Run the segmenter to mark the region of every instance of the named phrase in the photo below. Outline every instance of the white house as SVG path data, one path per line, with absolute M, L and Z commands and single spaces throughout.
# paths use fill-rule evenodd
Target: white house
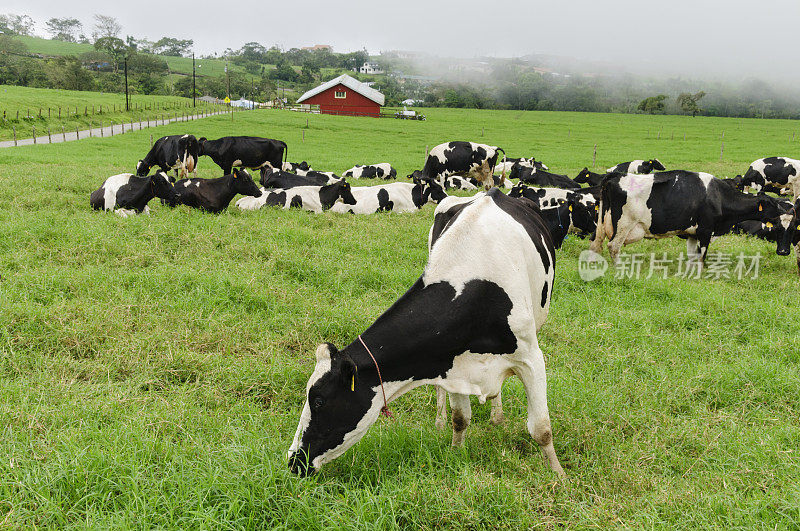
M 365 62 L 358 70 L 359 73 L 366 74 L 383 74 L 384 72 L 377 63 Z

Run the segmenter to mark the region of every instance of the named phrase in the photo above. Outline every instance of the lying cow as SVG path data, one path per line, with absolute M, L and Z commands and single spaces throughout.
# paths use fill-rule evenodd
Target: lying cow
M 260 169 L 262 177 L 266 168 L 281 168 L 284 159 L 288 153 L 287 145 L 283 141 L 250 136 L 227 136 L 215 140 L 199 139 L 200 150 L 199 154 L 209 156 L 222 170 L 225 175 L 231 174 L 233 167 L 253 169 Z
M 292 188 L 298 186 L 323 186 L 328 184 L 332 184 L 341 180 L 333 176 L 311 172 L 306 175 L 300 175 L 274 169 L 265 172 L 260 181 L 261 185 L 265 188 L 279 188 L 283 189 Z
M 476 395 L 481 403 L 499 395 L 504 379 L 514 373 L 524 382 L 528 406 L 527 429 L 557 474 L 564 474 L 555 452 L 547 402 L 544 357 L 537 340 L 537 330 L 542 326 L 549 310 L 555 267 L 555 251 L 548 230 L 528 200 L 510 198 L 495 188 L 482 197 L 445 212 L 434 221 L 429 258 L 423 274 L 409 290 L 356 339 L 340 351 L 329 342 L 316 349 L 316 365 L 306 387 L 306 399 L 288 456 L 290 471 L 303 475 L 314 472 L 358 442 L 389 403 L 420 385 L 434 385 L 448 391 L 452 407 L 453 445 L 462 447 L 471 418 L 470 395 Z
M 356 200 L 355 204 L 336 203 L 331 210 L 338 213 L 369 214 L 386 211 L 391 211 L 400 213 L 417 211 L 430 202 L 437 203 L 447 197 L 443 187 L 436 181 L 428 179 L 415 179 L 414 183 L 405 183 L 399 182 L 367 187 L 356 187 L 351 190 Z
M 329 209 L 340 200 L 345 204 L 354 205 L 357 200 L 352 196 L 350 184 L 343 180 L 324 186 L 300 186 L 287 189 L 261 189 L 262 193 L 261 197 L 244 197 L 237 201 L 236 206 L 243 210 L 257 210 L 265 206 L 276 206 L 284 209 L 297 208 L 319 213 Z
M 756 160 L 750 166 L 739 184 L 739 189 L 744 190 L 748 187 L 757 191 L 782 193 L 791 192 L 794 199 L 800 197 L 800 160 L 791 159 L 786 157 L 769 157 Z
M 392 179 L 396 178 L 397 172 L 389 163 L 378 163 L 380 164 L 366 165 L 357 165 L 344 172 L 343 176 L 358 179 L 364 178 L 365 179 L 379 178 L 384 179 Z
M 152 167 L 156 166 L 166 173 L 174 169 L 176 177 L 185 177 L 190 173 L 195 173 L 199 155 L 199 145 L 197 140 L 192 134 L 164 136 L 158 139 L 144 158 L 137 163 L 136 170 L 136 175 L 141 177 L 147 176 Z
M 113 210 L 119 215 L 126 217 L 133 214 L 149 213 L 148 203 L 155 197 L 163 198 L 170 206 L 175 206 L 178 200 L 175 190 L 166 173 L 160 171 L 153 175 L 144 177 L 139 177 L 129 173 L 120 174 L 107 178 L 101 187 L 90 194 L 90 206 L 96 210 Z
M 478 190 L 477 181 L 473 179 L 468 179 L 463 177 L 453 176 L 445 178 L 443 186 L 445 190 L 449 190 L 453 189 L 458 190 Z
M 647 238 L 661 238 L 677 235 L 687 236 L 687 253 L 692 261 L 703 262 L 712 236 L 728 233 L 735 224 L 745 220 L 765 221 L 780 214 L 778 201 L 771 197 L 745 194 L 709 174 L 676 170 L 648 175 L 613 175 L 604 181 L 601 194 L 600 217 L 595 238 L 591 245 L 592 252 L 600 253 L 604 239 L 609 238 L 608 249 L 614 262 L 623 246 Z
M 455 175 L 475 178 L 483 186 L 488 189 L 492 186 L 492 176 L 498 161 L 499 152 L 503 152 L 505 160 L 505 151 L 498 147 L 470 142 L 454 141 L 435 146 L 430 151 L 423 169 L 415 171 L 408 178 L 427 178 L 435 180 L 442 184 L 448 176 Z M 501 178 L 505 178 L 504 172 Z
M 305 175 L 308 171 L 312 171 L 312 169 L 305 160 L 300 163 L 284 162 L 281 167 L 281 170 L 287 172 L 294 173 L 298 175 Z
M 657 159 L 652 159 L 648 160 L 637 160 L 620 163 L 612 167 L 607 169 L 607 173 L 620 173 L 625 174 L 629 173 L 634 174 L 650 174 L 656 171 L 663 171 L 666 169 L 662 163 Z
M 525 167 L 541 169 L 542 170 L 550 170 L 547 166 L 533 157 L 527 158 L 509 158 L 511 157 L 505 159 L 505 161 L 497 164 L 495 171 L 499 171 L 509 173 L 508 178 L 518 178 L 512 175 L 515 165 L 519 168 Z
M 246 170 L 235 168 L 232 174 L 213 179 L 185 179 L 177 181 L 174 186 L 178 195 L 179 203 L 211 213 L 218 213 L 225 209 L 233 198 L 238 194 L 256 197 L 261 196 L 261 192 Z
M 539 170 L 535 168 L 523 168 L 519 173 L 519 181 L 522 183 L 544 187 L 556 187 L 566 189 L 580 189 L 582 186 L 565 175 L 551 173 L 544 170 Z

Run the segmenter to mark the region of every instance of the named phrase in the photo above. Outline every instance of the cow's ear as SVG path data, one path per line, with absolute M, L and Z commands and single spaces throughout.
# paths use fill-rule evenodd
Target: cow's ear
M 198 139 L 198 143 L 202 143 L 208 140 L 207 139 L 206 137 L 202 137 Z
M 331 343 L 323 343 L 318 346 L 315 353 L 316 360 L 319 362 L 325 359 L 329 359 L 338 353 L 338 349 Z
M 347 354 L 343 354 L 341 357 L 341 366 L 340 373 L 342 384 L 351 391 L 354 391 L 357 383 L 357 366 Z

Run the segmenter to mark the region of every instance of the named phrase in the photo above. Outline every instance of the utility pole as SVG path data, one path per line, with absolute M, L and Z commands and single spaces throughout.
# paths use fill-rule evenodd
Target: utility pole
M 230 100 L 230 84 L 228 68 L 228 60 L 226 55 L 225 69 L 227 86 L 227 96 Z
M 129 110 L 129 101 L 128 78 L 128 64 L 127 66 L 128 58 L 126 54 L 124 62 L 125 85 L 126 107 L 126 112 L 130 111 Z
M 192 79 L 193 83 L 192 91 L 193 97 L 193 107 L 196 107 L 196 83 L 195 62 L 195 55 L 193 52 L 192 56 L 193 64 L 193 75 Z

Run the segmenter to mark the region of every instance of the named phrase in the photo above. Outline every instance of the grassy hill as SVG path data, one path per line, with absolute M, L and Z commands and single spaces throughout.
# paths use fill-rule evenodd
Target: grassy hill
M 125 94 L 46 89 L 0 85 L 0 140 L 10 140 L 13 135 L 13 128 L 16 128 L 17 138 L 27 138 L 32 136 L 34 126 L 38 135 L 46 134 L 47 126 L 54 132 L 61 131 L 62 124 L 67 131 L 74 131 L 76 126 L 82 129 L 99 125 L 101 121 L 108 125 L 110 121 L 117 123 L 145 120 L 168 114 L 198 112 L 203 109 L 211 110 L 213 106 L 197 101 L 197 107 L 192 107 L 192 99 L 170 96 L 130 95 L 130 112 L 125 111 Z
M 79 55 L 88 51 L 94 51 L 93 45 L 89 44 L 71 43 L 34 37 L 20 36 L 15 37 L 27 46 L 29 52 L 55 56 L 64 55 Z M 200 67 L 197 71 L 197 75 L 216 77 L 224 74 L 225 59 L 197 59 L 196 64 Z M 166 61 L 171 71 L 175 73 L 186 74 L 192 74 L 192 57 L 159 56 Z M 242 68 L 229 62 L 230 71 L 245 72 Z
M 507 424 L 489 426 L 489 406 L 473 402 L 474 414 L 464 449 L 451 449 L 449 433 L 434 430 L 434 389 L 421 387 L 391 404 L 396 419 L 379 421 L 360 443 L 312 477 L 302 480 L 288 473 L 285 457 L 298 421 L 317 343 L 330 341 L 342 348 L 364 330 L 418 278 L 426 262 L 432 204 L 415 213 L 356 216 L 269 209 L 213 215 L 151 203 L 152 215 L 128 219 L 89 210 L 88 197 L 109 175 L 131 170 L 149 147 L 148 130 L 118 137 L 0 150 L 0 424 L 0 522 L 9 527 L 286 528 L 476 529 L 571 528 L 795 528 L 800 522 L 800 471 L 796 457 L 800 436 L 800 306 L 795 258 L 775 256 L 773 244 L 730 234 L 713 241 L 710 252 L 762 256 L 758 279 L 614 278 L 613 274 L 587 284 L 578 277 L 577 258 L 590 242 L 570 237 L 558 254 L 551 312 L 538 338 L 546 359 L 554 445 L 569 478 L 561 483 L 548 469 L 525 428 L 526 401 L 520 381 L 511 377 L 503 387 Z M 428 122 L 322 116 L 263 110 L 163 127 L 164 134 L 265 135 L 287 141 L 290 161 L 308 160 L 315 169 L 341 172 L 356 163 L 392 162 L 401 177 L 422 166 L 426 147 L 457 138 L 502 145 L 510 156 L 537 156 L 555 171 L 573 176 L 591 161 L 597 143 L 597 169 L 632 159 L 657 157 L 668 166 L 735 176 L 760 156 L 783 154 L 796 157 L 798 122 L 606 114 L 426 109 Z M 640 242 L 625 251 L 677 258 L 686 248 L 681 239 Z M 220 169 L 201 157 L 199 176 L 217 177 Z

